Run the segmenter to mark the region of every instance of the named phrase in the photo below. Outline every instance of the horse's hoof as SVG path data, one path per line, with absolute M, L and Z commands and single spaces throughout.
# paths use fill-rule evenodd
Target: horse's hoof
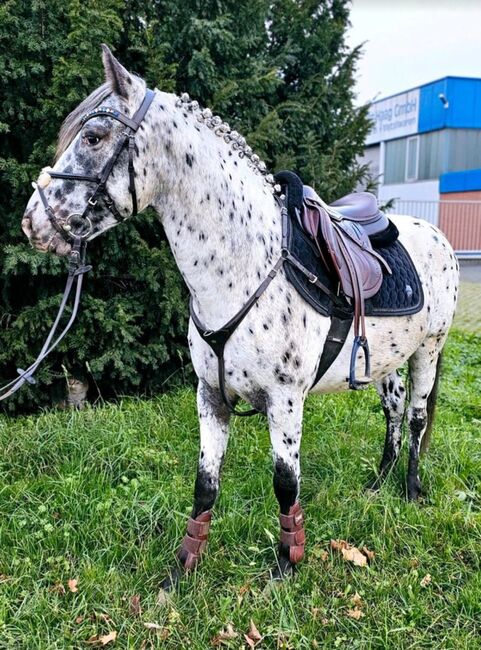
M 415 502 L 420 500 L 423 496 L 423 492 L 419 481 L 414 481 L 411 483 L 408 482 L 407 491 L 407 500 L 410 502 Z
M 270 581 L 281 581 L 293 575 L 294 573 L 294 565 L 286 557 L 281 556 L 278 557 L 276 566 L 270 571 Z
M 162 581 L 160 587 L 159 598 L 172 592 L 177 588 L 181 579 L 185 573 L 184 569 L 177 567 L 172 569 L 168 576 Z

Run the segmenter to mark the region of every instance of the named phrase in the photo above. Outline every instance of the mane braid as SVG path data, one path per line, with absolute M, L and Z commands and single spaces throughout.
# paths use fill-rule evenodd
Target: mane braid
M 232 149 L 237 152 L 240 158 L 246 158 L 248 166 L 256 173 L 261 174 L 266 182 L 270 187 L 272 193 L 280 193 L 281 189 L 280 185 L 276 184 L 274 177 L 271 173 L 268 173 L 267 166 L 246 142 L 245 138 L 236 131 L 232 130 L 229 124 L 223 121 L 221 117 L 213 114 L 210 108 L 206 108 L 202 109 L 196 100 L 191 100 L 188 93 L 183 93 L 177 101 L 176 105 L 194 113 L 198 121 L 205 124 L 209 128 L 213 130 L 216 135 L 223 138 L 226 143 L 230 144 Z
M 104 83 L 95 90 L 68 115 L 64 121 L 60 130 L 58 140 L 55 157 L 55 162 L 61 156 L 71 143 L 82 127 L 82 119 L 85 114 L 96 108 L 112 93 L 112 89 L 110 83 Z

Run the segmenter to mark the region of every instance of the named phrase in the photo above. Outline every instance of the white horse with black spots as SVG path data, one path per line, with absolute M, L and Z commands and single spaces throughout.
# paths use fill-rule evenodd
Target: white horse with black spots
M 240 158 L 238 136 L 224 138 L 230 127 L 188 99 L 158 90 L 135 137 L 135 180 L 139 211 L 151 206 L 162 223 L 177 264 L 192 297 L 196 316 L 213 331 L 221 327 L 243 306 L 275 264 L 281 249 L 281 213 L 263 164 L 250 150 Z M 346 374 L 351 350 L 346 346 L 316 386 L 312 385 L 331 321 L 313 310 L 289 284 L 282 268 L 225 346 L 226 390 L 231 400 L 244 399 L 267 416 L 274 461 L 274 490 L 280 506 L 281 538 L 276 576 L 284 576 L 302 558 L 304 547 L 303 515 L 299 503 L 301 434 L 304 402 L 309 392 L 324 393 L 347 390 Z M 409 433 L 408 499 L 417 499 L 422 491 L 418 471 L 419 454 L 432 423 L 440 357 L 455 310 L 458 285 L 458 265 L 451 247 L 438 228 L 407 216 L 390 216 L 419 274 L 424 294 L 424 306 L 417 314 L 401 317 L 366 318 L 367 334 L 371 342 L 372 379 L 380 396 L 388 425 L 377 487 L 399 457 L 402 423 L 405 416 L 406 390 L 398 370 L 407 361 L 411 388 L 407 410 L 407 426 Z M 217 358 L 190 320 L 188 339 L 192 360 L 198 379 L 197 401 L 200 429 L 200 449 L 193 510 L 179 555 L 179 567 L 163 584 L 171 586 L 184 570 L 194 566 L 206 544 L 212 509 L 218 493 L 220 471 L 228 440 L 230 412 L 219 390 Z M 143 80 L 129 73 L 104 46 L 105 83 L 68 116 L 60 133 L 55 171 L 97 175 L 114 150 L 125 126 L 103 114 L 82 124 L 81 117 L 101 104 L 131 117 L 141 105 L 147 88 Z M 36 249 L 66 255 L 71 246 L 52 225 L 36 190 L 29 202 L 21 225 Z M 54 178 L 43 190 L 59 221 L 82 211 L 89 197 L 89 184 Z M 119 156 L 106 187 L 121 217 L 128 218 L 133 210 L 127 171 L 127 152 Z M 110 210 L 97 208 L 91 215 L 92 239 L 119 223 Z

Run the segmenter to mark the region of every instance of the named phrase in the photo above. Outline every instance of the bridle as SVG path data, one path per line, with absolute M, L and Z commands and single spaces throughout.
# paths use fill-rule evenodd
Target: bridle
M 88 213 L 93 209 L 100 199 L 119 223 L 125 220 L 116 207 L 106 188 L 107 181 L 123 149 L 127 147 L 128 155 L 129 192 L 132 198 L 132 217 L 138 213 L 138 204 L 135 183 L 134 157 L 135 151 L 135 135 L 147 112 L 156 94 L 147 88 L 142 104 L 131 119 L 114 109 L 107 107 L 99 107 L 86 114 L 81 121 L 81 126 L 95 117 L 106 116 L 121 122 L 126 128 L 113 153 L 98 176 L 64 173 L 44 170 L 38 181 L 32 184 L 39 193 L 44 208 L 53 227 L 71 246 L 67 280 L 58 312 L 53 324 L 40 352 L 34 362 L 25 370 L 17 369 L 19 376 L 0 388 L 0 401 L 6 399 L 22 387 L 25 383 L 34 384 L 33 375 L 40 364 L 61 341 L 74 323 L 79 307 L 83 277 L 92 267 L 85 264 L 87 238 L 93 233 L 93 225 Z M 82 213 L 72 213 L 64 219 L 59 218 L 49 204 L 43 188 L 47 186 L 51 179 L 57 179 L 97 183 Z M 74 287 L 75 289 L 71 315 L 63 330 L 55 337 L 60 322 Z M 73 223 L 75 217 L 80 220 L 79 229 L 75 229 Z M 43 176 L 43 183 L 39 182 Z
M 95 176 L 50 171 L 45 171 L 43 175 L 46 180 L 42 183 L 36 182 L 32 184 L 39 193 L 44 208 L 53 227 L 67 241 L 74 241 L 76 237 L 85 240 L 93 233 L 93 225 L 89 215 L 100 199 L 112 214 L 119 224 L 127 218 L 122 216 L 108 192 L 106 186 L 109 177 L 122 151 L 127 147 L 128 156 L 129 191 L 132 198 L 132 217 L 138 213 L 138 206 L 135 182 L 134 156 L 135 150 L 135 135 L 147 112 L 155 96 L 154 91 L 147 89 L 142 103 L 132 118 L 127 117 L 115 109 L 101 106 L 87 113 L 81 120 L 81 128 L 88 121 L 97 117 L 106 116 L 118 121 L 126 127 L 111 156 L 105 164 L 99 175 Z M 88 200 L 85 208 L 82 213 L 71 213 L 64 219 L 60 219 L 49 204 L 43 188 L 49 183 L 51 179 L 59 179 L 95 183 L 96 186 Z M 75 231 L 73 223 L 77 218 L 79 222 L 79 230 Z

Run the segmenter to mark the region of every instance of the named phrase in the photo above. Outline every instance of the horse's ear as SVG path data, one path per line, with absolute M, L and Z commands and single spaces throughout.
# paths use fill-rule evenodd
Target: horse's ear
M 129 89 L 132 90 L 133 81 L 132 76 L 120 63 L 114 56 L 108 46 L 102 43 L 102 58 L 105 72 L 106 82 L 110 84 L 114 93 L 126 99 L 129 97 Z

